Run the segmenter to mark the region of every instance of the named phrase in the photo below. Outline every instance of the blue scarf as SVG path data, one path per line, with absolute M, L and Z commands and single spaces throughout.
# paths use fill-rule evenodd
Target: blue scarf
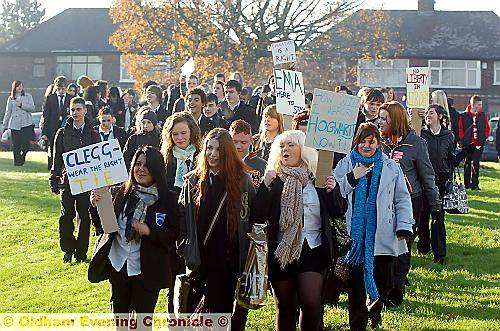
M 379 294 L 373 277 L 374 251 L 375 235 L 377 224 L 377 208 L 376 208 L 378 188 L 382 167 L 382 153 L 379 148 L 373 156 L 368 158 L 364 157 L 354 148 L 350 154 L 351 161 L 354 167 L 358 162 L 364 165 L 375 163 L 372 171 L 370 187 L 367 194 L 367 180 L 366 176 L 359 178 L 355 190 L 355 199 L 351 223 L 351 237 L 353 242 L 351 247 L 345 258 L 345 262 L 351 266 L 364 265 L 364 278 L 365 288 L 370 297 L 375 300 L 379 298 Z
M 173 156 L 177 159 L 177 163 L 176 170 L 174 186 L 182 188 L 184 181 L 184 177 L 189 171 L 186 161 L 192 156 L 193 156 L 196 151 L 196 146 L 190 145 L 184 150 L 174 145 L 173 152 Z

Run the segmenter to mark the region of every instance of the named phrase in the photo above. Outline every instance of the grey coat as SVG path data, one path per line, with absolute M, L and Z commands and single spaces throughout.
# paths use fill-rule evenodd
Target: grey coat
M 18 99 L 14 99 L 9 95 L 7 102 L 5 115 L 3 121 L 3 129 L 19 130 L 22 128 L 32 125 L 32 117 L 31 113 L 35 112 L 35 107 L 32 95 L 26 92 L 24 96 L 20 96 Z M 16 104 L 19 99 L 22 103 L 20 108 Z
M 405 181 L 403 173 L 400 166 L 383 154 L 382 156 L 383 164 L 377 196 L 377 227 L 375 235 L 375 239 L 374 256 L 383 255 L 398 256 L 408 251 L 405 240 L 397 240 L 396 231 L 412 231 L 413 221 L 411 199 Z M 354 192 L 354 187 L 351 186 L 346 176 L 354 169 L 350 159 L 350 153 L 338 163 L 334 171 L 334 176 L 340 188 L 342 196 L 348 198 L 348 209 L 345 215 L 347 226 L 349 233 L 351 224 L 353 209 L 352 199 Z

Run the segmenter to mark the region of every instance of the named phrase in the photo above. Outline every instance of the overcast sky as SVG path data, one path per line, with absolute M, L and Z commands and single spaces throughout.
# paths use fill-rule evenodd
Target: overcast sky
M 435 6 L 436 10 L 447 10 L 466 11 L 470 10 L 487 11 L 493 11 L 498 15 L 500 15 L 500 0 L 476 0 L 472 1 L 468 0 L 437 0 Z M 87 0 L 79 2 L 75 1 L 45 0 L 39 0 L 46 10 L 46 20 L 68 8 L 107 8 L 113 0 Z M 361 8 L 378 8 L 383 7 L 383 9 L 397 9 L 416 10 L 418 1 L 416 0 L 365 0 L 365 1 Z

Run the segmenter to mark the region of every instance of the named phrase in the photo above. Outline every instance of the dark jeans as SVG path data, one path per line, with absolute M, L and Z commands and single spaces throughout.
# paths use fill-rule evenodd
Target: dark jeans
M 414 221 L 415 219 L 415 223 L 413 227 L 414 236 L 406 241 L 408 249 L 408 253 L 401 254 L 397 257 L 394 278 L 394 289 L 391 294 L 391 301 L 396 304 L 401 304 L 403 300 L 404 289 L 407 282 L 407 276 L 410 270 L 411 264 L 411 249 L 414 237 L 416 232 L 418 232 L 419 222 L 423 208 L 423 196 L 411 197 L 413 216 Z
M 363 266 L 352 267 L 349 282 L 348 296 L 349 322 L 350 330 L 366 330 L 369 317 L 372 323 L 381 322 L 381 312 L 384 304 L 387 304 L 388 296 L 393 284 L 393 276 L 396 258 L 392 256 L 374 256 L 374 268 L 373 272 L 374 278 L 380 297 L 380 303 L 375 304 L 369 313 L 366 304 L 366 293 L 364 281 L 364 270 Z
M 477 188 L 479 185 L 479 178 L 480 162 L 484 147 L 478 148 L 480 149 L 475 148 L 470 152 L 468 152 L 465 158 L 464 169 L 464 184 L 466 188 Z
M 14 160 L 14 166 L 21 166 L 25 163 L 26 155 L 30 148 L 30 141 L 33 135 L 33 126 L 29 126 L 20 129 L 20 130 L 11 130 L 12 143 L 12 147 Z
M 446 257 L 446 240 L 445 217 L 444 209 L 437 212 L 431 212 L 431 209 L 426 199 L 424 197 L 424 205 L 418 229 L 418 234 L 419 240 L 417 246 L 419 253 L 428 253 L 431 245 L 435 260 L 436 259 Z M 445 186 L 448 176 L 436 175 L 436 185 L 439 190 L 440 196 L 443 197 L 445 193 Z M 432 217 L 431 225 L 429 230 L 429 220 Z
M 90 206 L 89 193 L 84 193 L 73 196 L 71 193 L 69 188 L 65 188 L 60 191 L 60 200 L 61 206 L 59 222 L 59 236 L 61 249 L 66 253 L 75 254 L 75 258 L 83 260 L 86 259 L 89 244 L 90 224 L 89 208 Z M 80 219 L 77 238 L 75 238 L 73 233 L 75 228 L 74 221 L 76 214 L 77 210 Z

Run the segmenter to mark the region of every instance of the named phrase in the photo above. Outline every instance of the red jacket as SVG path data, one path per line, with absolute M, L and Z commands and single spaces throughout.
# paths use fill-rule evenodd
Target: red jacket
M 460 114 L 458 126 L 459 126 L 459 138 L 462 142 L 462 146 L 465 146 L 473 142 L 476 146 L 481 146 L 484 144 L 485 140 L 490 134 L 490 127 L 487 115 L 482 110 L 478 112 L 471 112 L 471 105 L 469 104 L 466 109 L 464 113 Z

